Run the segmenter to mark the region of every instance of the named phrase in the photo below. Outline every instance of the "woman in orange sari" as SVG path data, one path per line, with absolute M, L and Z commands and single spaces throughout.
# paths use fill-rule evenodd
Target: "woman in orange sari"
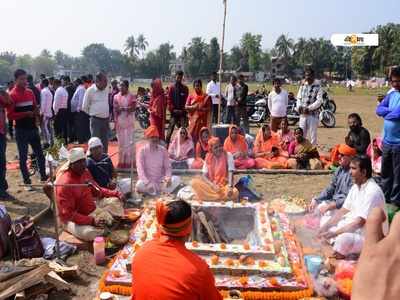
M 264 125 L 259 131 L 256 137 L 254 151 L 255 155 L 256 167 L 258 169 L 283 169 L 287 167 L 287 159 L 280 154 L 282 150 L 280 146 L 280 142 L 279 138 L 276 134 L 272 133 L 269 125 Z
M 232 125 L 229 129 L 229 134 L 224 143 L 224 150 L 232 154 L 234 158 L 235 162 L 235 168 L 240 169 L 249 169 L 254 168 L 255 164 L 255 160 L 249 157 L 248 156 L 248 146 L 246 142 L 245 137 L 239 134 L 239 130 L 236 125 Z
M 194 92 L 188 97 L 185 108 L 189 114 L 189 133 L 191 136 L 195 144 L 199 139 L 200 131 L 202 127 L 208 127 L 209 114 L 211 109 L 210 97 L 205 94 L 202 89 L 202 81 L 198 79 L 194 81 L 193 85 L 194 87 Z
M 206 155 L 209 151 L 208 140 L 209 142 L 210 136 L 210 132 L 208 128 L 207 127 L 203 127 L 200 131 L 199 140 L 196 145 L 195 150 L 195 159 L 191 166 L 192 169 L 201 169 L 203 166 Z
M 193 178 L 191 185 L 197 200 L 206 201 L 214 201 L 237 200 L 239 193 L 237 189 L 233 187 L 233 172 L 235 168 L 232 154 L 225 152 L 218 138 L 212 137 L 208 143 L 210 151 L 207 153 L 203 167 L 203 176 Z
M 161 140 L 165 140 L 165 129 L 166 107 L 166 101 L 165 94 L 163 89 L 161 80 L 157 78 L 153 81 L 151 85 L 152 89 L 151 98 L 149 103 L 150 117 L 150 125 L 153 125 L 157 127 L 159 134 Z

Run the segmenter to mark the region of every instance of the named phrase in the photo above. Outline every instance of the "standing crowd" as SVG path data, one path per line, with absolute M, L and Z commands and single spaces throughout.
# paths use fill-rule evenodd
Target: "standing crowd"
M 123 192 L 116 188 L 114 167 L 108 155 L 109 129 L 110 121 L 115 121 L 119 150 L 119 168 L 130 167 L 134 161 L 138 174 L 135 189 L 137 193 L 154 196 L 175 191 L 181 182 L 180 178 L 172 175 L 172 168 L 196 168 L 202 170 L 202 175 L 192 179 L 190 187 L 195 199 L 202 201 L 238 200 L 239 191 L 233 185 L 233 173 L 235 169 L 263 168 L 286 168 L 319 169 L 324 165 L 335 170 L 330 185 L 311 201 L 310 209 L 321 217 L 319 237 L 332 245 L 336 257 L 343 258 L 360 253 L 364 245 L 364 231 L 367 219 L 375 208 L 385 212 L 385 201 L 400 208 L 400 67 L 391 71 L 390 80 L 393 88 L 379 104 L 375 113 L 384 119 L 383 137 L 372 138 L 356 112 L 348 116 L 349 131 L 342 144 L 336 145 L 329 154 L 320 154 L 317 147 L 318 117 L 323 95 L 322 86 L 315 80 L 313 69 L 307 69 L 297 96 L 297 109 L 300 115 L 300 126 L 293 131 L 289 129 L 286 114 L 289 95 L 281 86 L 280 79 L 273 80 L 273 90 L 268 96 L 268 107 L 271 114 L 270 124 L 263 124 L 253 140 L 249 135 L 247 104 L 248 87 L 241 75 L 238 80 L 233 75 L 222 99 L 215 72 L 204 93 L 201 80 L 194 80 L 192 93 L 183 82 L 183 72 L 177 72 L 175 81 L 165 93 L 160 78 L 152 81 L 149 105 L 150 125 L 144 132 L 144 142 L 134 144 L 135 107 L 140 96 L 129 93 L 129 82 L 112 82 L 109 89 L 106 74 L 98 73 L 93 83 L 91 76 L 84 76 L 72 83 L 68 77 L 57 79 L 42 77 L 39 86 L 34 86 L 32 77 L 23 70 L 15 71 L 15 85 L 0 93 L 0 196 L 7 199 L 6 162 L 6 110 L 9 123 L 8 132 L 15 137 L 20 161 L 20 168 L 24 183 L 31 184 L 27 167 L 28 149 L 29 144 L 37 159 L 42 182 L 47 180 L 43 149 L 52 145 L 55 137 L 63 139 L 65 143 L 76 142 L 87 145 L 87 153 L 81 146 L 69 150 L 68 162 L 57 171 L 56 199 L 61 221 L 68 231 L 80 239 L 89 241 L 104 233 L 104 226 L 125 199 Z M 213 275 L 207 265 L 195 255 L 186 249 L 184 244 L 191 232 L 191 207 L 187 202 L 181 200 L 168 203 L 157 202 L 156 213 L 160 235 L 144 245 L 135 256 L 133 263 L 133 299 L 222 299 L 215 286 Z M 218 120 L 220 104 L 225 100 L 225 122 L 230 124 L 226 139 L 212 136 L 211 124 Z M 382 235 L 388 232 L 388 217 L 382 217 L 378 228 Z M 69 189 L 67 184 L 78 184 L 83 186 Z M 167 109 L 170 116 L 167 132 L 166 127 Z

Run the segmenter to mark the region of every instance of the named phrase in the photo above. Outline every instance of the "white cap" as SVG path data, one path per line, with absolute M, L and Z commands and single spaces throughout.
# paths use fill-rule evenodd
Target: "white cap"
M 73 148 L 69 151 L 68 160 L 69 164 L 71 164 L 83 159 L 87 159 L 86 158 L 85 152 L 83 148 Z
M 102 146 L 103 148 L 103 145 L 101 141 L 98 137 L 93 137 L 89 139 L 88 144 L 88 149 L 92 149 L 98 147 L 98 146 Z

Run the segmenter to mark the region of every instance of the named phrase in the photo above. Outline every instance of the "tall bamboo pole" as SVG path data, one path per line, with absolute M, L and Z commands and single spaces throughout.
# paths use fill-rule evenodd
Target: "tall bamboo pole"
M 223 26 L 222 35 L 221 45 L 220 54 L 220 60 L 219 73 L 220 93 L 219 95 L 220 99 L 218 107 L 218 124 L 222 123 L 221 122 L 221 111 L 222 91 L 222 85 L 223 65 L 223 61 L 224 47 L 225 33 L 225 29 L 227 10 L 227 0 L 223 0 L 224 8 Z

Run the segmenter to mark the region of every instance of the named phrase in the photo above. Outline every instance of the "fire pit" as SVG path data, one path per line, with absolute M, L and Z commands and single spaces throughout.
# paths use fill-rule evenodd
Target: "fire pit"
M 307 276 L 304 270 L 301 255 L 301 250 L 290 228 L 287 216 L 269 209 L 267 203 L 263 203 L 203 202 L 193 201 L 192 205 L 193 211 L 193 230 L 189 242 L 186 243 L 186 247 L 201 256 L 208 264 L 215 275 L 216 285 L 224 295 L 228 296 L 230 290 L 240 290 L 245 299 L 285 299 L 285 292 L 289 299 L 298 299 L 311 295 L 312 291 L 309 287 Z M 131 286 L 130 263 L 135 253 L 144 242 L 153 238 L 157 230 L 154 208 L 147 208 L 141 217 L 135 230 L 131 236 L 131 241 L 118 256 L 105 277 L 105 291 L 108 286 L 118 285 Z M 274 298 L 276 293 L 280 298 Z

